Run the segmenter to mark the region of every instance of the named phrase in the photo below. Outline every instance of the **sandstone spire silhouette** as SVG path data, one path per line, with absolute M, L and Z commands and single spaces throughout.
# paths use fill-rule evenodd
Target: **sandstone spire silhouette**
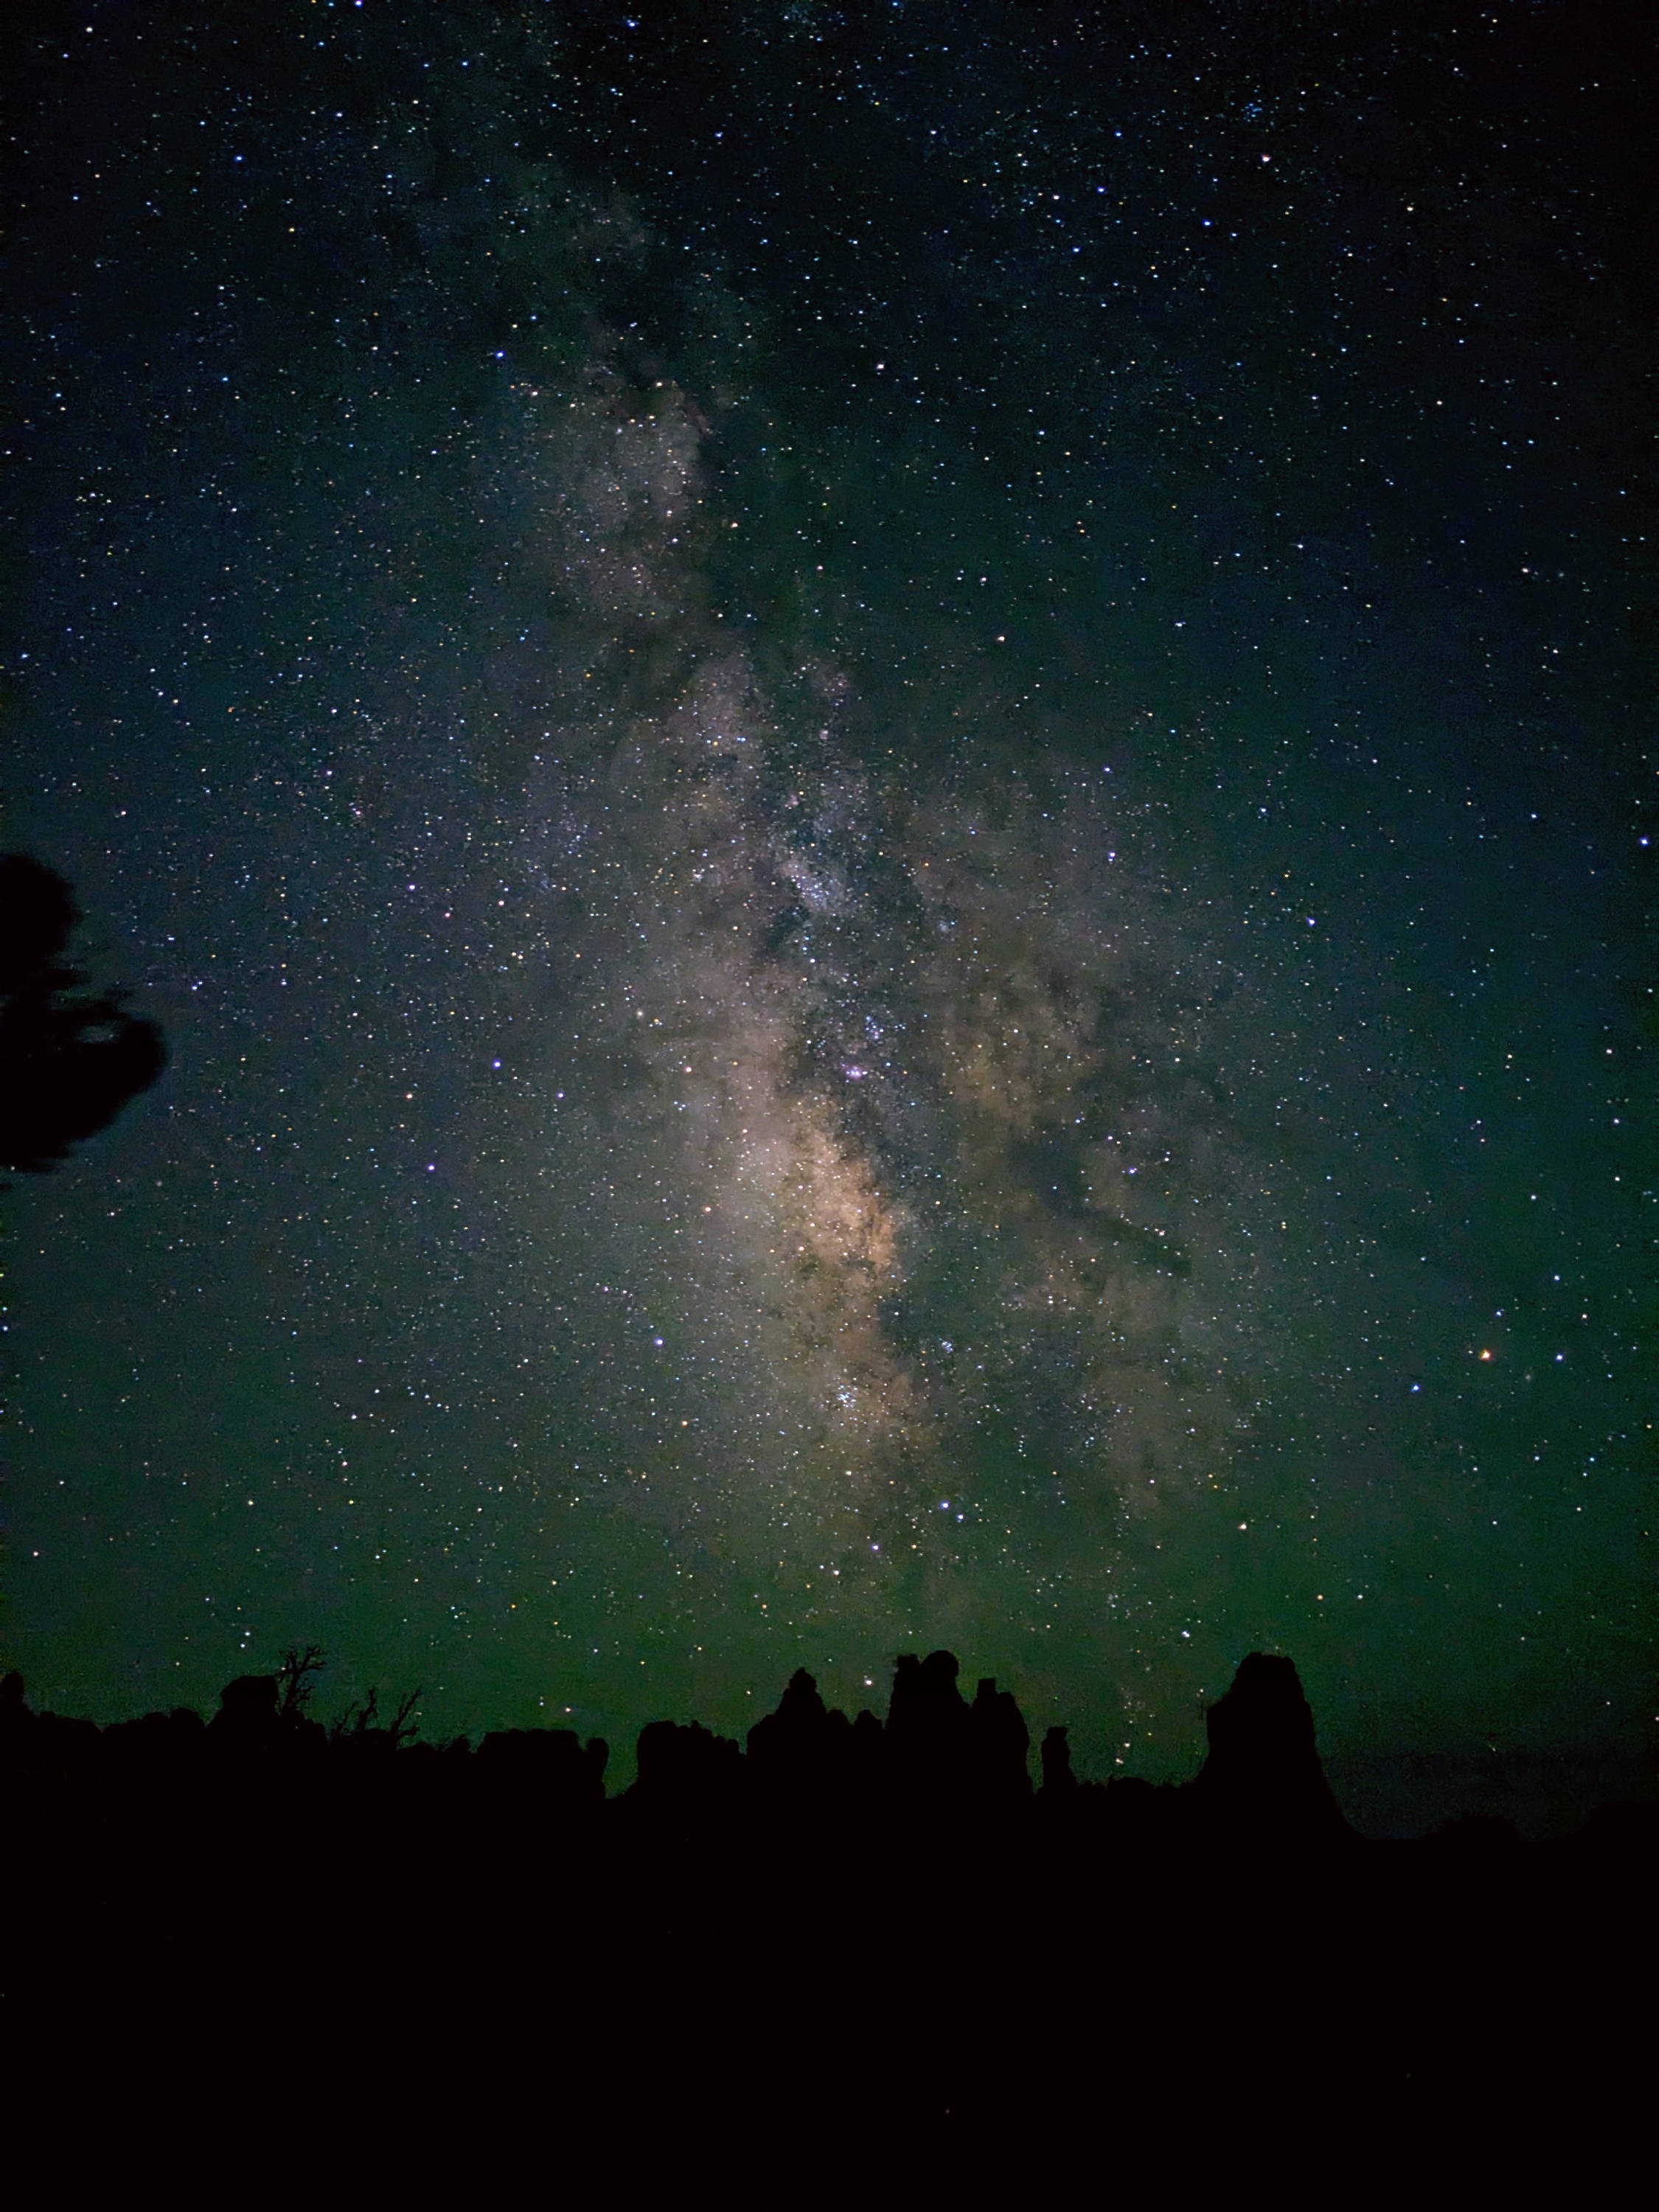
M 1303 1840 L 1318 1844 L 1350 1832 L 1318 1758 L 1313 1716 L 1292 1661 L 1257 1652 L 1243 1658 L 1229 1690 L 1206 1710 L 1207 1759 L 1192 1786 L 1194 1803 L 1207 1820 L 1224 1828 L 1239 1840 L 1276 1845 Z

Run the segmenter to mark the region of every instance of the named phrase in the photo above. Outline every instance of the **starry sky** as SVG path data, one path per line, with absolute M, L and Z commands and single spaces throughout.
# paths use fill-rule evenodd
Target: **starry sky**
M 168 1033 L 163 1082 L 64 1170 L 9 1195 L 9 1651 L 42 1702 L 100 1717 L 194 1701 L 297 1638 L 328 1647 L 332 1693 L 420 1681 L 428 1734 L 555 1720 L 623 1741 L 657 1714 L 744 1728 L 804 1662 L 837 1703 L 880 1702 L 893 1653 L 947 1644 L 1073 1733 L 1085 1773 L 1188 1771 L 1203 1707 L 1251 1648 L 1297 1659 L 1351 1806 L 1423 1805 L 1486 1771 L 1628 1790 L 1651 1737 L 1651 1121 L 1639 1056 L 1655 1040 L 1643 799 L 1653 600 L 1638 155 L 1651 59 L 1616 10 L 1347 4 L 511 4 L 105 0 L 21 10 L 8 40 L 11 447 L 3 838 L 64 870 L 86 908 L 85 957 Z

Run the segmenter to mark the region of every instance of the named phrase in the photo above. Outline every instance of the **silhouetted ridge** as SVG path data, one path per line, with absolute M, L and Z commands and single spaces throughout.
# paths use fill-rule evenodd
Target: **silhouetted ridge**
M 750 1728 L 746 1741 L 747 1765 L 752 1787 L 763 1796 L 787 1802 L 805 1800 L 834 1802 L 843 1799 L 854 1786 L 856 1749 L 854 1727 L 843 1712 L 825 1708 L 813 1676 L 799 1668 L 791 1678 L 775 1710 Z
M 508 1729 L 489 1732 L 481 1741 L 477 1754 L 481 1771 L 499 1789 L 539 1802 L 544 1808 L 556 1803 L 564 1807 L 598 1805 L 605 1800 L 604 1776 L 608 1759 L 608 1744 L 598 1737 L 583 1743 L 574 1731 L 562 1729 Z
M 665 1720 L 648 1723 L 640 1733 L 636 1747 L 637 1778 L 632 1796 L 649 1806 L 722 1808 L 732 1802 L 743 1783 L 742 1753 L 737 1741 L 716 1735 L 697 1722 L 682 1724 Z
M 217 1741 L 260 1746 L 275 1737 L 278 1728 L 278 1686 L 276 1675 L 251 1675 L 236 1678 L 222 1689 L 219 1709 L 209 1725 L 210 1735 Z
M 440 1747 L 416 1741 L 415 1691 L 385 1712 L 374 1689 L 325 1728 L 307 1710 L 322 1654 L 311 1646 L 289 1653 L 276 1674 L 240 1675 L 226 1685 L 210 1723 L 183 1708 L 107 1726 L 30 1709 L 17 1673 L 0 1678 L 0 1778 L 29 1784 L 42 1805 L 115 1782 L 134 1806 L 149 1792 L 153 1814 L 197 1790 L 252 1803 L 265 1797 L 264 1778 L 323 1807 L 337 1783 L 359 1810 L 375 1803 L 386 1777 L 386 1802 L 535 1836 L 616 1813 L 626 1832 L 644 1834 L 656 1818 L 689 1816 L 737 1834 L 746 1823 L 792 1822 L 799 1838 L 923 1825 L 932 1840 L 1028 1831 L 1050 1845 L 1069 1836 L 1081 1851 L 1212 1856 L 1216 1851 L 1298 1856 L 1356 1842 L 1321 1766 L 1311 1710 L 1290 1659 L 1252 1653 L 1206 1715 L 1208 1754 L 1193 1782 L 1156 1785 L 1133 1777 L 1091 1783 L 1073 1773 L 1067 1729 L 1049 1725 L 1040 1746 L 1041 1790 L 1033 1792 L 1030 1732 L 1016 1698 L 988 1676 L 963 1699 L 956 1656 L 945 1650 L 896 1658 L 886 1718 L 828 1708 L 811 1673 L 799 1668 L 742 1745 L 695 1722 L 652 1721 L 639 1732 L 635 1783 L 617 1800 L 605 1796 L 608 1745 L 564 1729 L 505 1729 Z M 1471 1815 L 1443 1824 L 1426 1844 L 1445 1864 L 1523 1849 L 1509 1821 Z M 1606 1808 L 1583 1832 L 1584 1843 L 1627 1856 L 1644 1846 L 1659 1814 L 1634 1805 Z
M 105 2020 L 123 2079 L 149 2053 L 176 2090 L 225 2063 L 239 2157 L 265 2158 L 274 2122 L 247 2117 L 250 2039 L 311 2059 L 333 2039 L 356 2070 L 360 2044 L 394 2059 L 398 2088 L 364 2113 L 381 2179 L 388 2133 L 426 2167 L 459 2081 L 493 2142 L 501 2108 L 522 2105 L 559 2179 L 575 2172 L 566 2136 L 600 2139 L 613 2176 L 660 2147 L 676 2189 L 702 2145 L 733 2136 L 732 2171 L 809 2175 L 848 2143 L 864 2188 L 893 2179 L 920 2202 L 1029 2185 L 1031 2172 L 1125 2178 L 1125 2146 L 1150 2140 L 1165 2162 L 1145 2185 L 1190 2194 L 1196 2156 L 1231 2191 L 1253 2155 L 1277 2185 L 1312 2153 L 1324 2175 L 1340 2170 L 1316 2141 L 1321 2112 L 1336 2113 L 1370 2159 L 1418 2114 L 1437 2148 L 1448 2109 L 1477 2115 L 1483 2159 L 1495 2109 L 1554 2110 L 1561 2090 L 1549 2034 L 1604 2094 L 1627 2062 L 1629 2107 L 1644 2110 L 1628 1997 L 1642 1986 L 1628 1933 L 1649 1915 L 1654 1810 L 1613 1807 L 1563 1844 L 1523 1844 L 1507 1823 L 1477 1817 L 1409 1845 L 1352 1838 L 1324 1782 L 1306 1700 L 1290 1662 L 1254 1654 L 1211 1711 L 1204 1771 L 1184 1785 L 1074 1776 L 1066 1729 L 1047 1729 L 1035 1795 L 1024 1716 L 989 1677 L 964 1701 L 949 1652 L 899 1661 L 888 1718 L 831 1711 L 804 1669 L 740 1745 L 696 1722 L 654 1721 L 640 1731 L 635 1784 L 607 1799 L 605 1744 L 564 1728 L 506 1729 L 441 1747 L 411 1739 L 412 1693 L 385 1711 L 372 1691 L 325 1728 L 305 1711 L 319 1654 L 228 1683 L 210 1724 L 183 1708 L 108 1726 L 30 1711 L 16 1674 L 0 1680 L 0 1778 L 9 1818 L 7 1996 L 61 2069 Z M 409 2103 L 410 2054 L 442 2053 L 426 2115 Z M 843 2089 L 892 2045 L 896 2087 Z M 290 2130 L 327 2147 L 331 2136 L 295 2107 Z

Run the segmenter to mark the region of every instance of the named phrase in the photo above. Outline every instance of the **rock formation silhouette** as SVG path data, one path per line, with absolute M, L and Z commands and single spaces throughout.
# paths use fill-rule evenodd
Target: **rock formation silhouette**
M 1317 1753 L 1313 1716 L 1291 1660 L 1255 1652 L 1242 1661 L 1230 1689 L 1206 1711 L 1208 1755 L 1192 1787 L 1194 1802 L 1206 1820 L 1234 1841 L 1276 1847 L 1296 1842 L 1320 1844 L 1344 1837 L 1350 1832 L 1324 1772 Z
M 1598 1972 L 1636 1971 L 1656 1826 L 1652 1808 L 1611 1808 L 1561 1844 L 1522 1843 L 1504 1822 L 1465 1820 L 1418 1844 L 1369 1844 L 1350 1833 L 1324 1783 L 1308 1705 L 1290 1662 L 1253 1654 L 1210 1711 L 1204 1769 L 1185 1785 L 1077 1778 L 1063 1727 L 1047 1730 L 1034 1794 L 1024 1717 L 988 1677 L 966 1703 L 949 1652 L 897 1662 L 889 1715 L 836 1713 L 802 1669 L 742 1747 L 696 1723 L 652 1722 L 639 1735 L 636 1782 L 607 1797 L 605 1745 L 562 1729 L 504 1729 L 439 1748 L 410 1735 L 411 1697 L 384 1715 L 372 1695 L 326 1729 L 305 1711 L 316 1654 L 228 1684 L 211 1723 L 182 1708 L 107 1727 L 30 1709 L 20 1676 L 0 1680 L 0 1761 L 13 1897 L 5 1984 L 32 2035 L 81 2056 L 90 2022 L 112 2021 L 124 2069 L 150 2051 L 168 2069 L 210 2067 L 221 2045 L 245 2089 L 249 2037 L 307 2066 L 331 2047 L 356 2106 L 365 2042 L 398 2055 L 405 2090 L 411 2050 L 445 2050 L 444 2094 L 512 2099 L 540 2118 L 550 2091 L 615 2157 L 653 2143 L 680 2161 L 738 2099 L 744 2154 L 769 2174 L 846 2149 L 857 2171 L 965 2197 L 1029 2177 L 1034 2148 L 1054 2173 L 1124 2168 L 1124 2145 L 1151 2144 L 1166 2179 L 1212 2154 L 1223 2186 L 1254 2142 L 1278 2179 L 1307 2161 L 1329 2171 L 1330 2142 L 1443 2141 L 1447 2112 L 1477 2113 L 1486 2152 L 1496 2113 L 1554 2109 L 1573 2080 L 1641 2101 L 1631 2039 Z M 835 2105 L 843 2077 L 892 2051 L 894 2087 Z M 377 2112 L 380 2133 L 424 2141 L 405 2099 Z M 304 2130 L 294 2077 L 280 2073 L 273 2111 Z

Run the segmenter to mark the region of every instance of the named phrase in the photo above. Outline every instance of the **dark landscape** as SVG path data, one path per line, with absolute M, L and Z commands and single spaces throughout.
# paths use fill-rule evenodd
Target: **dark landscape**
M 1032 1749 L 1018 1703 L 987 1678 L 965 1698 L 951 1653 L 897 1660 L 886 1717 L 828 1710 L 804 1670 L 741 1746 L 694 1723 L 654 1722 L 639 1737 L 635 1782 L 606 1796 L 607 1746 L 563 1729 L 506 1729 L 436 1747 L 374 1696 L 325 1729 L 307 1711 L 322 1657 L 313 1647 L 227 1686 L 211 1720 L 184 1708 L 103 1728 L 29 1710 L 17 1674 L 0 1682 L 0 1753 L 14 1867 L 11 1996 L 38 2038 L 69 2037 L 77 2065 L 114 2056 L 139 2079 L 180 2062 L 225 2086 L 300 2052 L 307 2078 L 343 2084 L 325 2138 L 396 2173 L 423 2162 L 402 2127 L 382 2144 L 374 2112 L 441 2051 L 450 2099 L 504 2100 L 514 2116 L 494 2149 L 520 2154 L 538 2114 L 580 2133 L 570 2172 L 623 2144 L 639 2178 L 682 2169 L 690 2143 L 731 2133 L 718 2166 L 844 2187 L 858 2175 L 952 2188 L 1050 2164 L 1054 2176 L 1106 2164 L 1124 2180 L 1176 2170 L 1190 2187 L 1265 2172 L 1298 2190 L 1364 2145 L 1375 2183 L 1488 2184 L 1515 2164 L 1592 2176 L 1626 2139 L 1650 2058 L 1652 1889 L 1659 1813 L 1650 1802 L 1603 1805 L 1568 1838 L 1528 1844 L 1506 1820 L 1467 1815 L 1413 1843 L 1367 1841 L 1345 1821 L 1320 1766 L 1311 1714 L 1290 1660 L 1252 1654 L 1207 1715 L 1208 1755 L 1187 1784 L 1078 1781 L 1061 1726 Z M 434 2146 L 433 2171 L 487 2174 L 489 2146 Z

